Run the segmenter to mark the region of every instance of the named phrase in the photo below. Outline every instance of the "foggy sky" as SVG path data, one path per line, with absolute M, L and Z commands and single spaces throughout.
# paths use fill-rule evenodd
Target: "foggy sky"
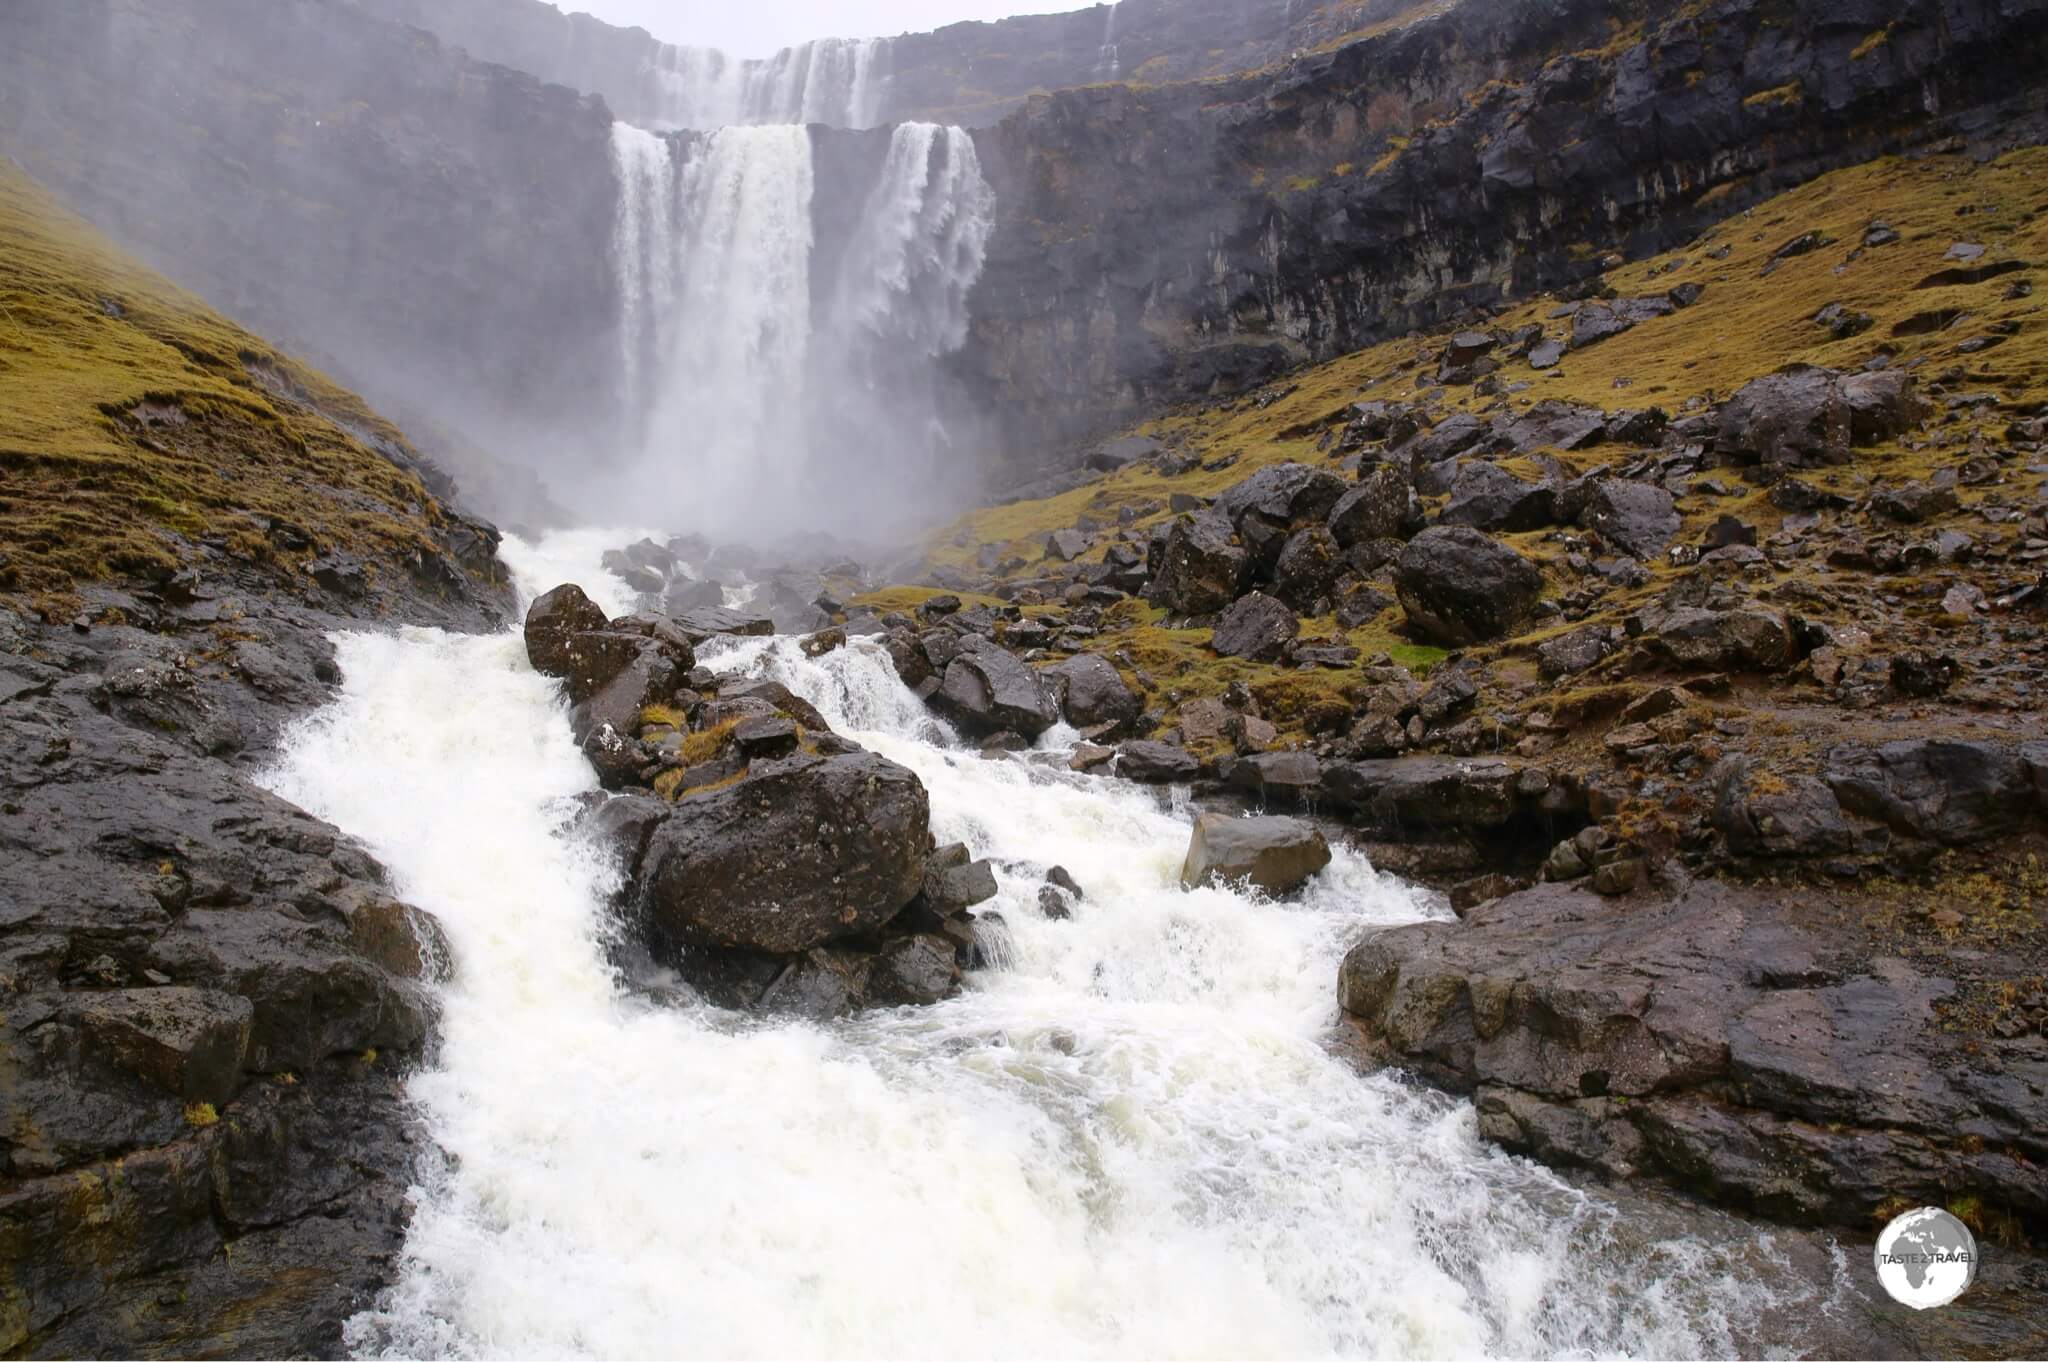
M 891 36 L 905 32 L 924 31 L 964 19 L 996 19 L 1018 14 L 1056 12 L 1090 7 L 1081 0 L 555 0 L 560 9 L 590 13 L 613 24 L 644 27 L 660 39 L 673 43 L 717 47 L 737 56 L 765 56 L 780 48 L 813 38 Z

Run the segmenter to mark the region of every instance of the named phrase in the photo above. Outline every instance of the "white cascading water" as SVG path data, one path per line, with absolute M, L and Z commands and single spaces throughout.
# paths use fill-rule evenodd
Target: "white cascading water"
M 1095 74 L 1098 80 L 1113 81 L 1119 77 L 1121 70 L 1119 50 L 1117 39 L 1117 21 L 1119 4 L 1113 2 L 1108 7 L 1104 37 L 1101 45 Z
M 888 340 L 901 341 L 921 356 L 938 357 L 961 347 L 967 336 L 969 294 L 981 274 L 995 206 L 972 137 L 962 128 L 908 122 L 894 129 L 887 158 L 845 250 L 832 317 L 847 346 L 857 348 Z
M 912 123 L 894 128 L 875 182 L 842 238 L 814 242 L 812 137 L 798 125 L 735 126 L 685 138 L 667 138 L 621 122 L 613 130 L 613 160 L 620 188 L 613 243 L 620 308 L 620 391 L 627 427 L 626 488 L 590 480 L 593 504 L 613 504 L 627 490 L 640 504 L 667 491 L 678 523 L 696 506 L 726 518 L 801 519 L 800 490 L 831 479 L 843 487 L 913 486 L 934 456 L 936 417 L 929 384 L 934 362 L 967 339 L 968 297 L 982 270 L 995 207 L 971 137 L 962 129 Z M 834 251 L 831 290 L 813 288 L 816 257 Z
M 1014 948 L 1008 969 L 975 974 L 957 1000 L 818 1026 L 653 1004 L 630 991 L 605 963 L 613 871 L 573 831 L 576 803 L 595 789 L 554 686 L 527 668 L 518 631 L 478 639 L 412 631 L 341 637 L 342 695 L 290 734 L 271 786 L 365 842 L 390 868 L 397 892 L 440 917 L 454 949 L 438 1055 L 411 1090 L 445 1159 L 422 1179 L 398 1287 L 347 1331 L 357 1352 L 398 1356 L 823 1357 L 1686 1355 L 1740 1352 L 1741 1328 L 1773 1301 L 1773 1241 L 1736 1227 L 1663 1236 L 1477 1140 L 1470 1105 L 1357 1071 L 1332 1050 L 1336 963 L 1359 934 L 1430 910 L 1345 848 L 1299 903 L 1177 887 L 1188 822 L 1133 787 L 953 747 L 868 640 L 811 662 L 787 638 L 728 644 L 710 665 L 778 676 L 847 733 L 917 772 L 931 794 L 934 833 L 993 859 Z M 504 549 L 525 592 L 576 579 L 611 611 L 631 604 L 594 558 L 622 536 L 582 533 Z M 1065 865 L 1087 890 L 1072 922 L 1048 921 L 1035 904 L 1043 871 Z
M 660 47 L 648 72 L 658 127 L 703 130 L 746 124 L 820 124 L 857 130 L 876 126 L 880 120 L 890 47 L 887 39 L 826 39 L 785 49 L 763 60 L 735 60 L 714 49 L 667 45 Z

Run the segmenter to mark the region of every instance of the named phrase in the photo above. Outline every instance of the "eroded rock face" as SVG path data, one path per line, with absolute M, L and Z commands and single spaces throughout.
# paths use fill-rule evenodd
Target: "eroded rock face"
M 1395 587 L 1411 623 L 1428 637 L 1453 646 L 1501 637 L 1527 620 L 1543 585 L 1539 570 L 1515 551 L 1472 528 L 1438 526 L 1420 533 L 1403 551 L 1396 570 Z
M 869 752 L 821 757 L 801 753 L 752 765 L 745 779 L 727 788 L 688 797 L 653 834 L 643 862 L 642 904 L 652 929 L 673 941 L 790 955 L 877 928 L 892 920 L 921 891 L 930 843 L 928 797 L 914 773 Z
M 339 674 L 328 632 L 371 623 L 301 609 L 263 571 L 216 560 L 164 598 L 105 585 L 82 588 L 99 624 L 38 630 L 0 602 L 0 1036 L 0 1353 L 137 1356 L 167 1346 L 169 1298 L 182 1336 L 239 1355 L 331 1355 L 340 1351 L 339 1322 L 382 1286 L 401 1246 L 415 1150 L 408 1144 L 403 1074 L 430 1035 L 434 1009 L 427 985 L 444 976 L 446 948 L 433 918 L 393 898 L 381 867 L 329 825 L 251 784 L 233 755 L 259 756 L 292 717 L 327 698 Z M 242 643 L 239 667 L 199 669 L 188 662 L 230 605 Z M 469 614 L 397 599 L 392 615 L 459 628 L 489 627 L 479 601 Z M 381 564 L 379 591 L 406 580 L 393 564 Z
M 1331 854 L 1326 840 L 1316 826 L 1301 819 L 1282 817 L 1243 818 L 1205 812 L 1196 817 L 1180 881 L 1186 889 L 1213 883 L 1246 883 L 1273 896 L 1292 893 L 1330 862 Z
M 2034 1171 L 2048 1126 L 2048 1067 L 2019 1044 L 1969 1052 L 1936 1024 L 1936 1007 L 1955 987 L 1891 959 L 1853 960 L 1819 895 L 1705 883 L 1676 894 L 1615 900 L 1560 885 L 1544 885 L 1473 908 L 1463 923 L 1428 923 L 1376 932 L 1348 955 L 1338 996 L 1375 1054 L 1476 1098 L 1485 1137 L 1552 1162 L 1591 1166 L 1618 1176 L 1649 1174 L 1738 1206 L 1804 1221 L 1860 1225 L 1895 1196 L 1935 1201 L 1967 1192 L 2033 1216 L 2048 1210 L 2048 1191 Z

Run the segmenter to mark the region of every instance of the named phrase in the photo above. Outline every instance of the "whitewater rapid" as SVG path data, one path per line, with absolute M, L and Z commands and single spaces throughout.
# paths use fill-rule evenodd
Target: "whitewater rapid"
M 916 771 L 930 792 L 935 835 L 994 859 L 1013 951 L 1007 969 L 975 973 L 958 999 L 820 1026 L 655 1004 L 617 976 L 606 949 L 614 871 L 576 832 L 579 805 L 596 790 L 553 684 L 527 667 L 517 632 L 477 638 L 409 630 L 340 636 L 341 697 L 291 733 L 270 784 L 363 842 L 390 867 L 398 893 L 440 917 L 454 950 L 438 1052 L 410 1089 L 442 1157 L 422 1173 L 399 1285 L 347 1331 L 359 1354 L 543 1357 L 1232 1357 L 1696 1354 L 1737 1352 L 1743 1322 L 1772 1301 L 1767 1237 L 1721 1243 L 1636 1229 L 1615 1207 L 1480 1144 L 1470 1105 L 1358 1070 L 1333 1049 L 1336 965 L 1363 932 L 1430 913 L 1428 903 L 1345 847 L 1301 902 L 1281 903 L 1176 884 L 1189 821 L 1140 790 L 1022 758 L 990 760 L 954 746 L 866 641 L 810 662 L 784 638 L 708 648 L 708 665 L 780 677 L 847 734 Z M 611 612 L 630 607 L 597 552 L 633 536 L 584 534 L 504 547 L 524 592 L 575 579 Z M 1051 864 L 1065 865 L 1087 892 L 1069 922 L 1046 920 L 1035 894 Z

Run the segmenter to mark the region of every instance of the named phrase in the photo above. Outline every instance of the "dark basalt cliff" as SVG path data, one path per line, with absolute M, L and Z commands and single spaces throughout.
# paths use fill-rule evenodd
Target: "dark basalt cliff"
M 1822 0 L 1725 0 L 1707 5 L 1613 5 L 1582 0 L 1505 0 L 1465 4 L 1378 37 L 1292 62 L 1281 74 L 1158 89 L 1091 87 L 1037 100 L 979 139 L 1001 214 L 965 364 L 1007 421 L 1013 461 L 1024 462 L 1178 400 L 1248 386 L 1291 365 L 1593 274 L 1608 251 L 1635 255 L 1688 239 L 1709 223 L 1826 170 L 1959 133 L 1994 146 L 2028 139 L 2048 97 L 2037 76 L 2048 56 L 2048 5 L 2038 0 L 1917 0 L 1903 5 Z
M 885 121 L 926 120 L 988 127 L 1034 94 L 1118 78 L 1155 84 L 1260 69 L 1340 38 L 1441 8 L 1439 0 L 1124 0 L 1119 4 L 985 22 L 967 22 L 889 40 L 878 59 L 883 87 L 879 115 Z M 659 73 L 665 45 L 641 28 L 621 28 L 535 0 L 341 0 L 377 18 L 422 29 L 481 60 L 500 63 L 603 97 L 620 118 L 656 124 L 664 114 Z

